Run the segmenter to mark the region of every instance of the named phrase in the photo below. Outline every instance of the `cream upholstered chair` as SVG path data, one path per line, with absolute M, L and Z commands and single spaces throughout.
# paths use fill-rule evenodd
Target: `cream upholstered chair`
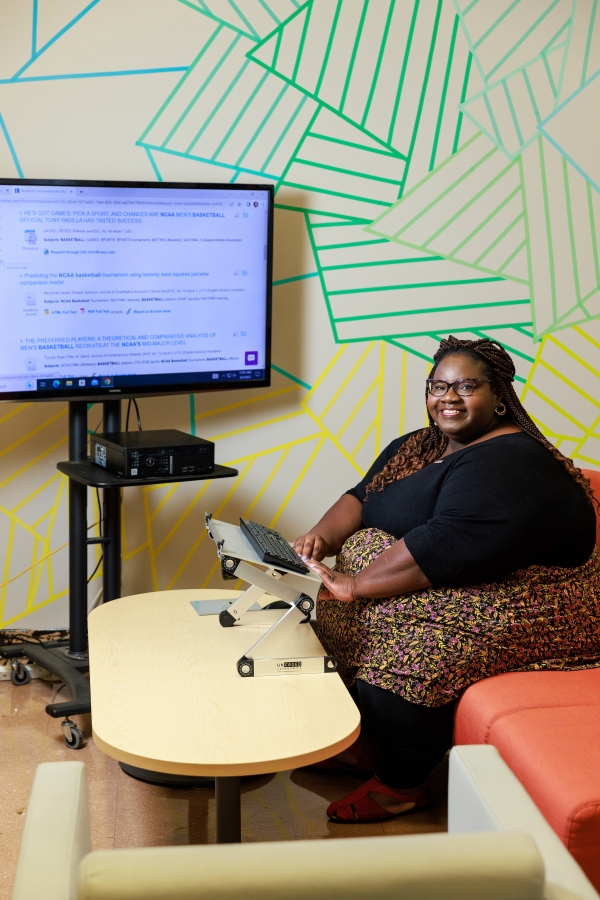
M 492 746 L 453 749 L 450 776 L 450 826 L 453 833 L 352 839 L 155 848 L 91 852 L 85 766 L 77 762 L 45 763 L 38 767 L 34 780 L 11 900 L 240 900 L 371 900 L 543 900 L 598 900 L 598 896 Z
M 545 871 L 544 900 L 598 900 L 599 895 L 582 870 L 542 815 L 525 789 L 503 760 L 495 747 L 490 745 L 458 746 L 453 748 L 450 754 L 450 771 L 448 805 L 448 829 L 451 834 L 517 830 L 532 836 L 543 859 Z

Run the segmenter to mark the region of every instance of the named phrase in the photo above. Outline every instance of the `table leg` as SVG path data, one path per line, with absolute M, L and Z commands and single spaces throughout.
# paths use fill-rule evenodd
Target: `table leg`
M 215 777 L 216 815 L 216 837 L 217 843 L 236 843 L 241 841 L 241 811 L 240 780 L 239 776 Z

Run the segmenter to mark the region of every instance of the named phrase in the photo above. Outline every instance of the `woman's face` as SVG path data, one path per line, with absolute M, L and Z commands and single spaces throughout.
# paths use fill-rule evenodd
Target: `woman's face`
M 500 401 L 500 396 L 492 391 L 490 383 L 479 382 L 470 396 L 459 396 L 451 386 L 443 397 L 435 397 L 428 393 L 427 404 L 430 415 L 443 433 L 451 440 L 461 444 L 466 444 L 482 436 L 493 428 L 499 421 L 494 409 Z M 436 368 L 433 378 L 449 383 L 469 379 L 482 379 L 486 377 L 481 366 L 470 357 L 457 353 L 445 357 Z

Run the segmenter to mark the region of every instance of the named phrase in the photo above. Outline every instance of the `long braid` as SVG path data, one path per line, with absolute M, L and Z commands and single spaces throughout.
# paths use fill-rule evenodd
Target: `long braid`
M 486 375 L 492 382 L 491 386 L 499 393 L 513 422 L 527 434 L 545 447 L 583 489 L 591 502 L 597 504 L 589 481 L 570 459 L 562 454 L 540 431 L 521 404 L 513 386 L 515 367 L 511 357 L 500 343 L 486 338 L 478 340 L 462 340 L 451 335 L 447 339 L 443 339 L 434 356 L 434 365 L 428 377 L 433 377 L 437 366 L 445 356 L 458 353 L 465 355 L 483 365 Z M 447 447 L 448 439 L 434 422 L 428 412 L 429 426 L 414 433 L 402 444 L 398 452 L 373 479 L 367 488 L 367 497 L 370 492 L 382 490 L 390 483 L 408 476 L 440 458 Z

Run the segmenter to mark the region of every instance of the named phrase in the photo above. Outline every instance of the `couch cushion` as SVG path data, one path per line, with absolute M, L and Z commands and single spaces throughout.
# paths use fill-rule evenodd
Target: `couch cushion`
M 600 705 L 600 668 L 577 671 L 546 671 L 502 674 L 479 682 L 469 687 L 459 702 L 456 713 L 454 743 L 461 744 L 495 743 L 489 737 L 491 727 L 503 717 L 522 710 L 555 707 Z
M 549 703 L 546 708 L 517 710 L 499 717 L 491 726 L 487 742 L 496 746 L 501 756 L 524 786 L 548 822 L 572 854 L 596 888 L 600 890 L 600 705 L 561 706 Z

